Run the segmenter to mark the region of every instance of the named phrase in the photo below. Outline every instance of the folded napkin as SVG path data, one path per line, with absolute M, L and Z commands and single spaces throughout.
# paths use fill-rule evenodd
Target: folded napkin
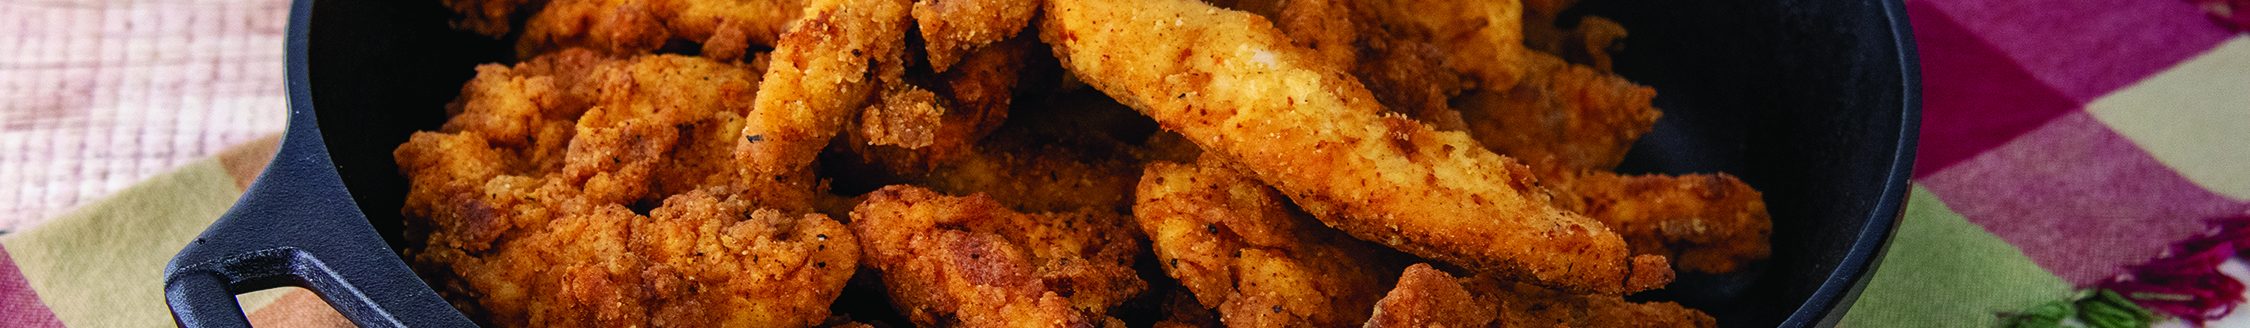
M 162 272 L 168 260 L 232 205 L 273 154 L 279 137 L 269 136 L 194 162 L 146 180 L 31 229 L 0 236 L 0 327 L 130 327 L 170 325 L 172 321 L 163 297 Z M 307 289 L 284 288 L 239 295 L 238 299 L 254 325 L 281 327 L 348 327 L 352 325 Z
M 1911 201 L 1888 253 L 1841 325 L 1849 327 L 1933 327 L 1994 326 L 2046 304 L 2092 298 L 2107 286 L 2148 309 L 2184 311 L 2179 298 L 2193 293 L 2133 293 L 2160 290 L 2213 290 L 2218 282 L 2151 281 L 2189 271 L 2233 283 L 2217 265 L 2234 254 L 2231 248 L 2220 254 L 2208 236 L 2239 231 L 2222 225 L 2250 208 L 2250 124 L 2250 37 L 2238 32 L 2224 13 L 2207 11 L 2215 1 L 2075 0 L 1952 0 L 1908 2 L 1923 74 L 1924 114 Z M 2167 313 L 2179 319 L 2163 325 L 2183 325 L 2201 320 L 2200 314 Z M 2210 304 L 2236 304 L 2242 288 L 2234 286 L 2232 295 L 2196 296 L 2227 299 Z M 2183 267 L 2192 254 L 2219 254 L 2193 268 Z M 2250 318 L 2238 315 L 2211 324 L 2250 324 Z

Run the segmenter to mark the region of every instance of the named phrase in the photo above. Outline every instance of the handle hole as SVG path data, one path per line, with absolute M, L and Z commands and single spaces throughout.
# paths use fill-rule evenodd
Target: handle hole
M 239 294 L 235 296 L 237 300 L 246 310 L 246 315 L 252 327 L 356 327 L 316 293 L 308 289 L 292 286 L 279 287 Z

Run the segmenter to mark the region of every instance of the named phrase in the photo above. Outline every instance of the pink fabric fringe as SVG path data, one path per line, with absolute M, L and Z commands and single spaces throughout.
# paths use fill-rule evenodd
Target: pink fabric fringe
M 2220 265 L 2250 249 L 2250 215 L 2216 219 L 2211 222 L 2216 230 L 2213 234 L 2177 243 L 2165 256 L 2128 268 L 2129 274 L 2122 275 L 2102 284 L 2101 288 L 2118 292 L 2149 310 L 2170 315 L 2198 326 L 2208 320 L 2221 318 L 2232 312 L 2244 299 L 2245 284 L 2220 272 Z M 2240 2 L 2249 0 L 2229 0 Z
M 2217 22 L 2237 31 L 2250 30 L 2250 0 L 2190 0 L 2206 12 Z

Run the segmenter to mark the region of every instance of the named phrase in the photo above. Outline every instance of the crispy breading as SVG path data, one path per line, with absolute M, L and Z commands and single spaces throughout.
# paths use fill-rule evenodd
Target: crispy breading
M 480 66 L 478 76 L 464 86 L 462 95 L 450 106 L 455 114 L 440 131 L 446 133 L 470 133 L 504 154 L 494 158 L 494 173 L 560 172 L 562 181 L 583 189 L 583 195 L 598 203 L 622 204 L 640 200 L 655 200 L 708 182 L 714 167 L 708 158 L 722 156 L 710 149 L 730 145 L 735 139 L 712 141 L 698 140 L 718 133 L 706 127 L 734 125 L 755 89 L 758 75 L 742 65 L 713 62 L 702 58 L 667 55 L 645 56 L 626 59 L 605 59 L 586 51 L 573 50 L 535 58 L 513 67 L 490 65 Z M 441 202 L 409 204 L 410 210 L 452 206 Z M 414 141 L 400 147 L 401 163 L 409 163 L 408 156 Z M 431 185 L 433 192 L 454 193 L 463 189 Z M 659 165 L 669 157 L 688 157 L 671 165 Z M 492 175 L 464 178 L 462 182 L 481 182 Z M 651 195 L 651 184 L 661 186 Z M 680 142 L 684 132 L 691 141 Z
M 1716 321 L 1705 313 L 1668 302 L 1633 303 L 1616 296 L 1568 294 L 1525 284 L 1508 282 L 1488 277 L 1475 277 L 1457 280 L 1452 276 L 1422 263 L 1408 267 L 1395 288 L 1377 304 L 1373 318 L 1364 326 L 1369 328 L 1407 327 L 1716 327 Z
M 1100 103 L 1083 103 L 1075 99 L 1027 105 L 1033 110 L 977 144 L 942 161 L 930 161 L 925 152 L 912 152 L 892 147 L 834 147 L 848 152 L 833 152 L 823 165 L 830 170 L 855 172 L 847 177 L 838 177 L 839 184 L 857 186 L 866 190 L 893 184 L 911 184 L 958 196 L 983 192 L 1015 210 L 1029 212 L 1058 212 L 1094 208 L 1126 213 L 1132 204 L 1131 195 L 1140 169 L 1135 156 L 1143 154 L 1140 148 L 1117 139 L 1106 130 L 1110 120 L 1143 120 L 1147 119 L 1104 98 Z
M 1710 273 L 1728 273 L 1769 256 L 1772 222 L 1760 192 L 1729 174 L 1652 175 L 1622 175 L 1605 171 L 1588 171 L 1551 180 L 1559 203 L 1601 221 L 1624 237 L 1635 253 L 1668 256 L 1682 270 Z
M 1535 54 L 1538 69 L 1510 93 L 1475 91 L 1456 101 L 1470 125 L 1469 131 L 1485 146 L 1498 153 L 1528 160 L 1542 182 L 1553 188 L 1558 204 L 1601 222 L 1624 237 L 1635 253 L 1669 256 L 1681 269 L 1710 273 L 1729 273 L 1746 264 L 1768 257 L 1771 221 L 1759 192 L 1729 175 L 1621 175 L 1607 171 L 1622 160 L 1633 143 L 1653 127 L 1660 113 L 1648 103 L 1655 91 L 1587 67 L 1567 64 L 1552 56 Z
M 804 11 L 806 0 L 554 0 L 526 21 L 517 45 L 518 57 L 528 58 L 559 49 L 582 47 L 613 55 L 646 54 L 675 39 L 701 43 L 703 55 L 722 61 L 744 58 L 750 44 L 776 45 L 785 28 L 791 26 Z
M 479 65 L 476 76 L 462 87 L 460 95 L 446 107 L 450 117 L 439 132 L 476 132 L 488 142 L 509 149 L 508 172 L 550 171 L 559 169 L 577 118 L 587 110 L 591 91 L 583 82 L 593 68 L 614 61 L 585 50 L 570 50 L 531 59 L 512 66 L 493 64 Z
M 1214 4 L 1265 16 L 1297 45 L 1313 50 L 1322 61 L 1348 70 L 1367 87 L 1386 108 L 1447 131 L 1464 130 L 1463 118 L 1445 102 L 1469 86 L 1458 73 L 1444 66 L 1444 52 L 1425 40 L 1409 40 L 1386 30 L 1380 20 L 1355 8 L 1355 2 L 1347 0 L 1247 0 Z
M 1658 287 L 1672 280 L 1668 262 L 1660 256 L 1629 257 L 1625 242 L 1598 222 L 1555 206 L 1524 165 L 1484 149 L 1463 133 L 1439 131 L 1403 117 L 1385 114 L 1366 89 L 1341 71 L 1318 62 L 1308 50 L 1293 45 L 1261 17 L 1189 0 L 1164 0 L 1123 3 L 1087 0 L 1050 1 L 1039 31 L 1064 65 L 1087 83 L 1195 141 L 1202 148 L 1235 160 L 1329 225 L 1359 237 L 1425 257 L 1483 270 L 1501 272 L 1553 287 L 1582 292 L 1618 294 Z
M 933 92 L 909 85 L 907 93 L 885 93 L 882 106 L 871 106 L 859 116 L 859 133 L 851 134 L 853 151 L 898 171 L 923 171 L 971 155 L 977 142 L 990 134 L 1006 120 L 1025 55 L 1030 51 L 1034 41 L 1028 37 L 1020 37 L 977 49 L 952 70 L 937 74 Z M 914 92 L 929 92 L 928 97 Z
M 746 176 L 770 176 L 806 169 L 853 112 L 863 110 L 879 83 L 873 77 L 877 66 L 902 60 L 906 23 L 906 3 L 902 0 L 820 0 L 809 4 L 804 18 L 782 38 L 772 53 L 755 101 L 755 110 L 749 113 L 743 132 L 746 141 L 735 150 Z
M 970 53 L 951 69 L 937 75 L 942 84 L 938 88 L 946 95 L 951 105 L 941 120 L 942 124 L 937 131 L 935 150 L 959 151 L 990 134 L 1007 119 L 1021 71 L 1025 69 L 1026 56 L 1038 45 L 1034 37 L 1020 36 L 980 48 Z M 932 157 L 944 159 L 943 153 Z
M 1500 314 L 1499 304 L 1480 299 L 1467 290 L 1453 277 L 1426 264 L 1417 263 L 1406 268 L 1395 285 L 1376 305 L 1364 328 L 1422 327 L 1492 327 Z
M 868 266 L 879 271 L 895 305 L 917 325 L 1004 326 L 1117 326 L 1122 324 L 1103 314 L 1147 287 L 1130 267 L 1134 253 L 1142 251 L 1137 237 L 1122 217 L 1103 210 L 1029 214 L 1012 212 L 983 194 L 955 197 L 912 186 L 890 186 L 871 193 L 851 213 L 853 230 L 860 236 Z
M 861 144 L 872 146 L 892 146 L 914 149 L 931 146 L 934 142 L 936 131 L 942 126 L 941 118 L 946 112 L 945 108 L 938 104 L 937 96 L 930 91 L 909 86 L 898 90 L 886 91 L 877 103 L 869 105 L 859 116 L 858 137 L 864 140 Z
M 1429 1 L 1405 0 L 1356 0 L 1354 6 L 1369 22 L 1386 30 L 1392 39 L 1427 40 L 1443 50 L 1444 65 L 1467 76 L 1481 88 L 1505 90 L 1516 85 L 1527 69 L 1521 58 L 1526 54 L 1522 25 L 1523 6 L 1517 0 L 1451 0 Z
M 1394 251 L 1345 235 L 1290 207 L 1280 193 L 1210 157 L 1192 166 L 1172 163 L 1150 163 L 1141 178 L 1133 213 L 1142 230 L 1149 235 L 1161 267 L 1193 292 L 1203 307 L 1216 309 L 1229 327 L 1334 327 L 1360 324 L 1389 286 L 1404 263 Z
M 928 61 L 935 72 L 946 72 L 970 53 L 984 46 L 1012 38 L 1025 28 L 1036 13 L 1040 1 L 1024 0 L 918 0 L 913 4 L 912 15 L 919 28 L 920 34 L 926 46 Z
M 1386 108 L 1405 115 L 1444 131 L 1461 131 L 1468 128 L 1463 114 L 1452 107 L 1447 101 L 1466 90 L 1470 86 L 1459 73 L 1444 66 L 1444 51 L 1427 42 L 1389 37 L 1387 33 L 1372 29 L 1368 32 L 1386 36 L 1366 39 L 1364 52 L 1351 71 Z
M 1620 77 L 1565 63 L 1559 58 L 1543 54 L 1528 56 L 1536 68 L 1523 84 L 1504 92 L 1482 90 L 1470 92 L 1454 102 L 1468 124 L 1468 131 L 1481 143 L 1497 152 L 1527 161 L 1542 171 L 1608 170 L 1619 164 L 1635 141 L 1653 128 L 1662 113 L 1651 105 L 1655 90 L 1629 82 Z
M 602 203 L 625 203 L 643 199 L 657 199 L 665 195 L 647 195 L 660 164 L 682 139 L 683 127 L 700 124 L 726 124 L 712 119 L 720 113 L 740 114 L 748 112 L 747 104 L 758 86 L 758 74 L 739 65 L 715 62 L 702 58 L 667 55 L 641 57 L 595 68 L 583 83 L 590 89 L 590 108 L 579 117 L 561 169 L 561 178 L 582 187 L 589 200 Z
M 550 3 L 526 20 L 516 44 L 517 58 L 531 58 L 551 52 L 572 48 L 584 48 L 612 56 L 634 55 L 650 53 L 672 37 L 672 31 L 665 27 L 659 15 L 656 0 L 557 0 Z
M 818 214 L 797 216 L 771 210 L 750 211 L 747 201 L 714 197 L 727 192 L 701 190 L 672 197 L 648 216 L 640 216 L 617 204 L 603 205 L 572 198 L 568 189 L 550 184 L 517 194 L 495 194 L 490 201 L 512 198 L 532 199 L 513 212 L 486 212 L 497 220 L 538 223 L 511 231 L 510 237 L 486 250 L 476 251 L 437 245 L 411 253 L 415 261 L 450 279 L 446 291 L 472 299 L 489 324 L 508 326 L 812 326 L 828 318 L 828 306 L 857 266 L 859 247 L 845 226 Z
M 1135 166 L 1121 161 L 1090 159 L 1058 150 L 1054 147 L 1020 146 L 979 150 L 979 155 L 966 157 L 911 180 L 934 189 L 957 193 L 987 192 L 1022 211 L 1064 211 L 1081 208 L 1090 208 L 1121 213 L 1130 204 Z

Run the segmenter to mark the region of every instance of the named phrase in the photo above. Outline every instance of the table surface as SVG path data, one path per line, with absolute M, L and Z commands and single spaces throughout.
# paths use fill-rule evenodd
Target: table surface
M 0 187 L 0 232 L 28 227 L 157 174 L 231 146 L 280 131 L 286 125 L 282 50 L 289 0 L 154 0 L 132 1 L 65 0 L 0 0 Z

